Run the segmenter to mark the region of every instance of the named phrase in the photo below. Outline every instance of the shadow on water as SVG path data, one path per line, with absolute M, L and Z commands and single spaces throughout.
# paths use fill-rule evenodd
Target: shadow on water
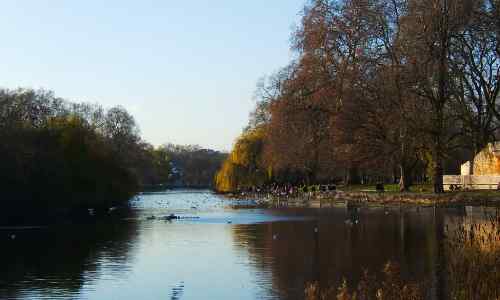
M 394 209 L 365 209 L 345 210 L 339 209 L 302 211 L 306 213 L 315 216 L 317 220 L 305 220 L 301 222 L 282 222 L 248 225 L 237 225 L 232 228 L 237 247 L 245 248 L 254 264 L 262 274 L 270 274 L 272 285 L 268 292 L 279 299 L 303 299 L 305 284 L 316 281 L 322 289 L 342 284 L 343 278 L 356 286 L 366 269 L 377 276 L 381 276 L 380 272 L 388 261 L 400 264 L 403 280 L 424 283 L 431 286 L 429 297 L 439 292 L 435 287 L 444 281 L 438 267 L 441 262 L 439 258 L 439 234 L 450 220 L 464 216 L 465 211 L 461 209 L 436 210 L 433 208 L 404 210 Z
M 58 226 L 51 227 L 44 229 L 37 229 L 16 231 L 15 239 L 7 237 L 12 233 L 0 230 L 0 246 L 2 250 L 0 261 L 0 299 L 17 299 L 21 298 L 38 299 L 77 298 L 83 285 L 89 282 L 89 278 L 96 278 L 102 268 L 107 268 L 107 272 L 113 272 L 117 274 L 126 274 L 128 262 L 133 254 L 134 243 L 138 237 L 137 225 L 135 221 L 103 220 L 93 224 Z

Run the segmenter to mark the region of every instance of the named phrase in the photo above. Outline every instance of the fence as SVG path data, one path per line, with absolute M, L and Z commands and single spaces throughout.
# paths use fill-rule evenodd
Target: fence
M 488 175 L 444 175 L 443 178 L 443 184 L 446 191 L 458 189 L 483 190 L 494 190 L 498 189 L 500 182 L 500 176 Z

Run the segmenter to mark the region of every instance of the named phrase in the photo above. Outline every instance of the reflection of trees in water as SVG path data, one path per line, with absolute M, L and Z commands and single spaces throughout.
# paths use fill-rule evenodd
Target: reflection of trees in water
M 132 246 L 138 235 L 137 224 L 133 221 L 108 220 L 94 224 L 67 226 L 59 226 L 47 229 L 18 232 L 16 239 L 11 241 L 1 238 L 0 243 L 2 250 L 2 256 L 0 256 L 0 299 L 18 298 L 26 292 L 36 292 L 48 298 L 57 296 L 78 294 L 83 284 L 99 276 L 101 267 L 106 263 L 107 273 L 120 274 L 126 274 L 126 266 L 131 257 Z
M 338 286 L 344 278 L 356 285 L 365 268 L 378 275 L 387 261 L 391 260 L 400 264 L 403 279 L 419 281 L 429 278 L 435 271 L 437 245 L 436 241 L 434 215 L 432 210 L 424 210 L 407 212 L 395 210 L 386 213 L 382 210 L 362 210 L 358 212 L 359 224 L 349 224 L 345 221 L 353 214 L 342 210 L 324 211 L 314 213 L 323 215 L 317 221 L 283 222 L 264 224 L 234 226 L 233 233 L 236 243 L 247 250 L 253 264 L 262 274 L 266 274 L 271 270 L 272 289 L 286 299 L 303 298 L 305 283 L 310 282 L 318 282 L 321 287 Z M 319 228 L 318 237 L 315 241 L 314 228 Z

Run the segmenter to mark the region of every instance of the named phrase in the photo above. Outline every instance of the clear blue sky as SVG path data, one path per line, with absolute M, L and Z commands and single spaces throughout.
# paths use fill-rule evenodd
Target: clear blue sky
M 184 144 L 196 144 L 222 150 L 229 150 L 234 140 L 246 124 L 248 115 L 254 103 L 252 97 L 257 79 L 287 64 L 291 57 L 289 46 L 290 35 L 294 25 L 300 21 L 299 14 L 305 0 L 204 1 L 136 0 L 94 0 L 78 1 L 56 0 L 3 1 L 0 5 L 0 86 L 7 88 L 27 87 L 52 89 L 60 97 L 78 101 L 97 102 L 105 106 L 122 105 L 134 115 L 146 140 L 156 145 L 168 142 Z

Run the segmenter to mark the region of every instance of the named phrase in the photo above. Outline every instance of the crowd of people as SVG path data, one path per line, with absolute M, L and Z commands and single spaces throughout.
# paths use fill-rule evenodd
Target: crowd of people
M 267 200 L 275 199 L 280 200 L 299 199 L 307 199 L 334 196 L 337 191 L 337 185 L 333 184 L 317 185 L 309 185 L 303 184 L 299 185 L 287 184 L 280 184 L 275 183 L 261 187 L 253 187 L 240 192 L 240 196 L 250 197 L 260 199 L 269 199 Z

